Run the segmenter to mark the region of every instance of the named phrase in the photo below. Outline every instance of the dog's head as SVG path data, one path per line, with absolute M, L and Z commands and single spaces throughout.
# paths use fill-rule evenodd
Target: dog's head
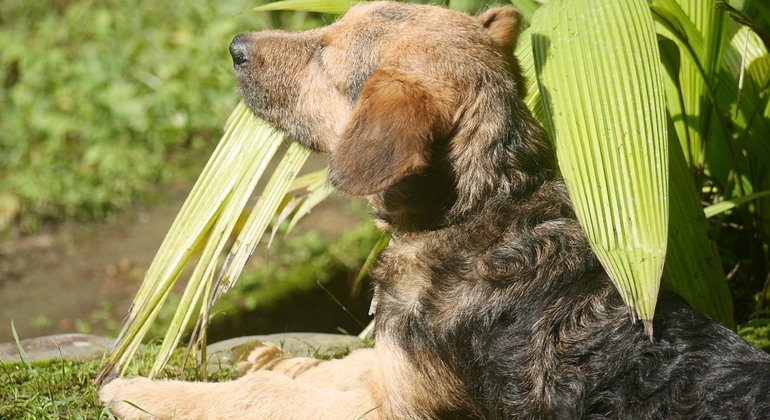
M 355 6 L 343 17 L 330 26 L 300 33 L 268 31 L 238 35 L 230 46 L 239 92 L 253 113 L 286 131 L 293 139 L 314 150 L 331 153 L 330 179 L 338 189 L 356 195 L 380 193 L 429 170 L 439 155 L 452 161 L 443 171 L 457 185 L 465 183 L 464 189 L 490 190 L 497 181 L 491 174 L 511 171 L 486 162 L 486 155 L 499 155 L 493 143 L 522 143 L 523 130 L 515 126 L 522 113 L 529 118 L 520 101 L 524 88 L 512 51 L 516 42 L 520 13 L 511 7 L 494 8 L 475 17 L 437 7 L 385 2 L 370 2 Z M 453 201 L 474 200 L 460 194 Z

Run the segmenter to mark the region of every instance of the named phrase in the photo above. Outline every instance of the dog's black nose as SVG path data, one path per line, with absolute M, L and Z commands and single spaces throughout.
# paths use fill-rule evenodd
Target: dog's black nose
M 245 34 L 240 34 L 234 38 L 229 47 L 229 50 L 232 57 L 233 63 L 236 66 L 240 65 L 249 61 L 249 53 L 248 42 L 246 38 Z

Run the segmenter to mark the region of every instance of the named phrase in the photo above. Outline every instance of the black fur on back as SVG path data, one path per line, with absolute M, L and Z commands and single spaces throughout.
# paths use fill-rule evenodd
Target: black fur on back
M 420 370 L 420 364 L 438 360 L 465 385 L 456 399 L 468 402 L 464 407 L 434 413 L 435 418 L 554 418 L 558 419 L 591 418 L 643 419 L 698 418 L 728 419 L 743 418 L 770 418 L 770 357 L 721 325 L 691 309 L 681 298 L 663 290 L 656 309 L 654 342 L 648 340 L 640 323 L 632 324 L 625 306 L 591 250 L 573 214 L 562 181 L 548 181 L 529 194 L 514 198 L 502 196 L 491 197 L 476 215 L 442 229 L 394 236 L 395 248 L 386 251 L 374 273 L 378 287 L 378 333 L 394 337 Z M 400 244 L 420 244 L 414 256 L 426 281 L 411 295 L 416 301 L 405 301 L 401 277 L 392 275 L 404 258 L 391 258 Z

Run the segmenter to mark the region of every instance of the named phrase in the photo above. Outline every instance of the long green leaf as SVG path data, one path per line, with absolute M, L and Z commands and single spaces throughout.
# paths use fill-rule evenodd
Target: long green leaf
M 233 185 L 218 215 L 198 262 L 189 280 L 163 341 L 157 358 L 148 376 L 154 376 L 164 367 L 179 342 L 192 316 L 200 311 L 200 301 L 206 289 L 211 287 L 218 264 L 218 260 L 232 233 L 238 219 L 271 159 L 280 145 L 280 141 L 257 142 L 247 141 L 241 143 L 242 149 L 241 158 L 233 162 L 226 172 L 217 173 L 217 177 L 231 180 Z M 265 125 L 259 126 L 257 119 L 249 118 L 249 124 L 244 127 L 247 132 L 255 133 L 256 139 L 269 136 L 275 132 Z
M 666 76 L 668 105 L 684 150 L 687 154 L 692 150 L 690 136 L 695 119 L 687 113 L 700 112 L 705 116 L 697 120 L 711 119 L 700 127 L 702 137 L 708 139 L 704 152 L 704 168 L 695 163 L 695 172 L 705 171 L 714 182 L 720 195 L 727 197 L 747 195 L 770 184 L 770 145 L 766 140 L 770 125 L 770 120 L 766 114 L 769 95 L 762 92 L 768 87 L 770 59 L 766 46 L 756 34 L 732 21 L 722 24 L 717 15 L 712 16 L 712 25 L 701 36 L 687 15 L 674 0 L 657 0 L 665 6 L 652 6 L 658 21 L 660 34 L 676 41 L 682 52 L 682 64 L 689 63 L 697 67 L 701 78 L 702 95 L 710 100 L 709 107 L 701 111 L 686 108 L 684 93 L 694 85 L 685 81 L 687 75 L 680 71 L 678 58 L 676 72 L 668 72 Z M 710 4 L 681 1 L 689 11 L 694 7 L 710 8 Z M 695 20 L 703 19 L 704 12 L 692 13 Z M 720 29 L 722 34 L 718 37 L 712 33 Z M 722 63 L 717 69 L 715 62 Z
M 746 196 L 731 199 L 718 202 L 709 206 L 704 209 L 705 217 L 710 218 L 716 216 L 741 205 L 755 200 L 762 197 L 770 195 L 770 191 L 763 191 Z
M 660 62 L 652 19 L 646 3 L 640 0 L 613 2 L 598 0 L 554 1 L 539 9 L 533 19 L 533 49 L 545 114 L 555 144 L 560 167 L 578 216 L 597 254 L 633 315 L 643 320 L 648 333 L 652 335 L 652 322 L 667 244 L 668 196 L 667 133 Z
M 724 135 L 725 127 L 712 133 L 710 129 L 712 122 L 712 104 L 708 97 L 708 92 L 713 86 L 714 76 L 719 67 L 719 62 L 721 58 L 722 28 L 724 21 L 724 14 L 703 0 L 655 0 L 655 4 L 660 5 L 674 15 L 679 24 L 684 28 L 687 36 L 686 43 L 695 53 L 694 60 L 682 60 L 679 76 L 682 95 L 684 102 L 684 114 L 673 117 L 686 121 L 687 137 L 686 156 L 691 167 L 704 168 L 706 159 L 707 139 L 711 142 L 711 137 Z M 719 142 L 724 144 L 724 138 Z
M 669 131 L 669 141 L 670 195 L 670 222 L 668 236 L 668 250 L 663 275 L 667 284 L 681 295 L 696 309 L 729 328 L 735 328 L 732 298 L 721 265 L 719 254 L 709 238 L 709 227 L 701 205 L 700 195 L 683 154 L 682 148 L 678 147 L 677 133 L 671 121 Z
M 280 1 L 272 2 L 252 9 L 255 11 L 271 11 L 284 10 L 305 11 L 321 13 L 336 14 L 342 14 L 359 1 L 353 0 L 284 0 Z
M 285 159 L 279 164 L 265 188 L 263 194 L 257 201 L 250 215 L 230 251 L 227 261 L 224 266 L 214 295 L 215 299 L 219 295 L 229 289 L 236 280 L 266 229 L 270 220 L 275 213 L 285 193 L 309 155 L 309 150 L 303 148 L 296 143 L 292 143 L 287 151 Z M 214 300 L 209 305 L 213 306 Z
M 241 102 L 229 119 L 224 135 L 181 209 L 156 255 L 134 300 L 123 328 L 97 381 L 125 372 L 183 269 L 192 259 L 197 249 L 203 248 L 203 253 L 194 274 L 192 283 L 184 294 L 184 304 L 180 306 L 163 348 L 168 352 L 173 348 L 172 343 L 178 340 L 195 302 L 201 298 L 200 286 L 206 284 L 224 240 L 230 235 L 233 224 L 267 164 L 284 137 L 270 129 L 259 129 L 262 125 Z M 165 360 L 169 354 L 160 353 L 157 359 Z
M 657 31 L 666 34 L 659 41 L 661 60 L 665 68 L 664 81 L 668 111 L 670 116 L 669 146 L 670 196 L 670 219 L 667 256 L 664 268 L 664 281 L 681 295 L 696 309 L 730 328 L 734 328 L 733 304 L 716 249 L 709 241 L 709 227 L 704 216 L 699 193 L 684 154 L 690 152 L 689 132 L 685 116 L 685 107 L 679 75 L 682 56 L 688 56 L 695 61 L 695 54 L 686 42 L 686 37 L 677 21 L 665 9 L 652 6 L 652 10 L 659 24 Z M 680 41 L 676 44 L 673 39 Z
M 35 372 L 34 371 L 24 348 L 21 343 L 21 341 L 18 336 L 14 323 L 13 318 L 11 321 L 11 329 L 17 348 L 21 362 L 26 365 L 27 369 L 31 372 Z
M 765 170 L 770 169 L 770 143 L 767 139 L 770 132 L 770 118 L 762 118 L 768 104 L 769 95 L 765 91 L 770 83 L 770 55 L 768 49 L 757 35 L 746 28 L 740 28 L 724 51 L 724 71 L 720 72 L 716 92 L 717 99 L 721 103 L 731 104 L 729 110 L 732 121 L 741 132 L 737 146 L 746 148 L 753 158 L 760 162 Z M 741 86 L 741 70 L 745 70 Z

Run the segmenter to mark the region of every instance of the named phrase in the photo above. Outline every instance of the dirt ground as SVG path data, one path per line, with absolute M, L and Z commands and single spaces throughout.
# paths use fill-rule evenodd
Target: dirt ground
M 80 331 L 87 325 L 86 332 L 103 334 L 124 316 L 144 274 L 193 184 L 189 183 L 169 187 L 163 194 L 164 198 L 155 204 L 138 205 L 113 217 L 111 221 L 86 224 L 66 223 L 34 236 L 3 240 L 0 244 L 0 342 L 13 340 L 11 320 L 20 338 L 29 338 L 42 335 Z M 302 229 L 317 229 L 322 237 L 331 238 L 360 222 L 362 215 L 349 213 L 349 198 L 335 196 L 323 203 L 302 221 Z

